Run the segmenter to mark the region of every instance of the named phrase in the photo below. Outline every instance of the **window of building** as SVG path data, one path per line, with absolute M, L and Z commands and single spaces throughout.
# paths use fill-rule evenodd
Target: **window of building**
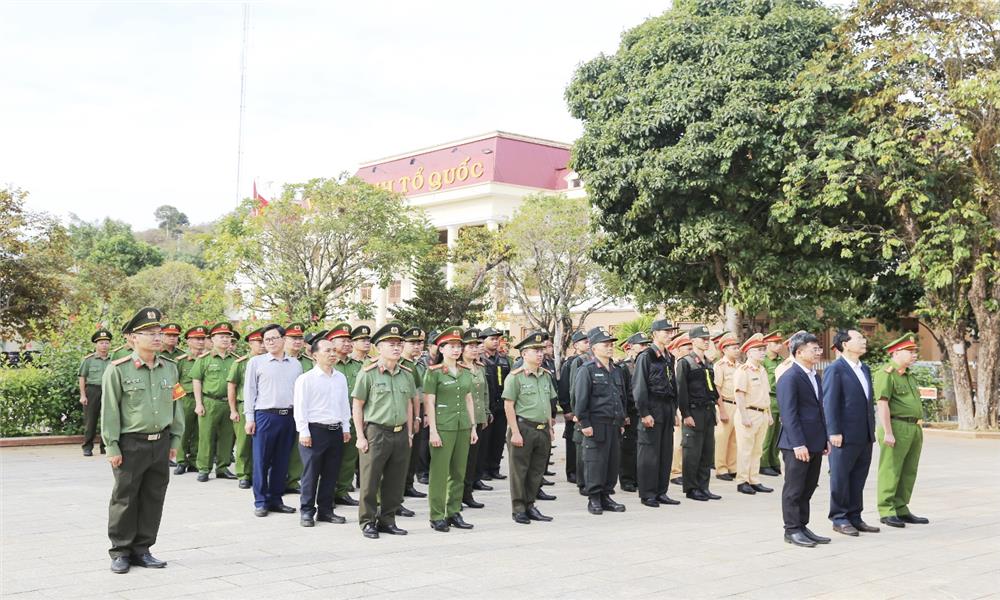
M 398 304 L 401 300 L 401 280 L 395 280 L 389 285 L 388 296 L 388 302 L 391 304 Z
M 360 291 L 360 298 L 361 302 L 371 302 L 372 298 L 372 285 L 366 284 L 361 286 Z

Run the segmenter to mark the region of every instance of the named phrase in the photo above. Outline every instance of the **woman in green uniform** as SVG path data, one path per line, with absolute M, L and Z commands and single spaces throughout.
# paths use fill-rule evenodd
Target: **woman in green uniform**
M 480 359 L 481 353 L 481 346 L 479 338 L 480 329 L 472 328 L 465 331 L 462 338 L 464 344 L 461 365 L 468 369 L 473 379 L 472 393 L 473 398 L 476 434 L 478 438 L 489 422 L 488 399 L 488 390 L 485 369 Z M 474 484 L 477 478 L 477 465 L 479 441 L 470 445 L 466 471 L 464 491 L 462 503 L 470 508 L 483 508 L 484 504 L 475 500 L 473 496 Z
M 428 368 L 423 385 L 425 414 L 428 420 L 431 459 L 428 495 L 431 526 L 436 531 L 446 532 L 453 526 L 462 529 L 471 529 L 472 525 L 465 522 L 460 513 L 470 444 L 476 443 L 478 437 L 472 425 L 476 418 L 472 393 L 473 379 L 470 371 L 458 363 L 463 350 L 461 327 L 450 327 L 440 332 L 434 342 L 438 345 L 441 362 Z

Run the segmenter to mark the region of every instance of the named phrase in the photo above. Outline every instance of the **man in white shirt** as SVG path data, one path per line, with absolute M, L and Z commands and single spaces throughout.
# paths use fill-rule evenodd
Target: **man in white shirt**
M 334 513 L 334 494 L 345 444 L 351 441 L 350 427 L 351 416 L 346 376 L 333 368 L 335 358 L 334 341 L 325 339 L 326 331 L 316 334 L 310 351 L 316 366 L 296 379 L 293 397 L 295 425 L 299 435 L 299 450 L 304 468 L 301 484 L 300 524 L 304 527 L 314 527 L 315 520 L 341 524 L 346 522 L 345 518 Z

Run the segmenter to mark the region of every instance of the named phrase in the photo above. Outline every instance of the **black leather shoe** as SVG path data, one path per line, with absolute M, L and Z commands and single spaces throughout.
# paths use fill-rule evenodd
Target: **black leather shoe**
M 929 519 L 911 514 L 905 515 L 899 515 L 898 518 L 902 521 L 906 523 L 913 524 L 929 524 Z
M 422 474 L 417 476 L 417 482 L 423 485 L 428 485 L 429 481 L 429 476 L 426 474 Z
M 811 548 L 816 546 L 816 543 L 799 530 L 791 533 L 787 532 L 784 535 L 785 542 L 798 546 Z
M 447 519 L 447 523 L 452 526 L 461 529 L 471 529 L 475 526 L 466 522 L 465 522 L 463 518 L 460 513 L 456 513 Z
M 588 502 L 588 513 L 595 515 L 603 515 L 603 509 L 600 497 L 596 496 L 591 496 Z
M 678 486 L 683 486 L 683 478 L 681 477 L 677 477 L 670 479 L 670 483 L 671 483 Z
M 546 469 L 543 474 L 545 476 L 554 476 L 557 474 L 556 473 L 548 469 Z M 553 463 L 548 463 L 551 464 Z
M 567 482 L 575 484 L 576 482 L 577 484 L 577 478 L 575 473 L 571 473 L 567 474 Z
M 362 531 L 364 537 L 371 539 L 378 539 L 380 536 L 377 528 L 374 523 L 368 523 L 363 526 Z
M 418 491 L 414 487 L 410 486 L 405 489 L 404 494 L 405 497 L 419 498 L 423 498 L 428 497 L 426 493 Z
M 774 491 L 773 488 L 768 487 L 761 484 L 751 484 L 751 486 L 756 492 L 765 493 L 770 493 Z
M 299 494 L 301 493 L 301 489 L 297 487 L 291 486 L 287 486 L 283 492 L 283 494 Z
M 671 498 L 665 494 L 657 495 L 655 499 L 659 504 L 666 505 L 679 505 L 680 502 Z
M 129 560 L 132 565 L 147 568 L 163 568 L 167 566 L 167 562 L 155 558 L 148 552 L 138 555 L 132 555 Z
M 906 524 L 903 520 L 896 516 L 891 516 L 887 517 L 881 517 L 880 522 L 889 526 L 899 528 L 904 528 Z
M 752 495 L 756 495 L 756 490 L 750 484 L 746 483 L 742 483 L 737 486 L 737 491 L 744 494 Z
M 315 527 L 315 519 L 310 516 L 304 515 L 300 517 L 300 525 L 303 527 Z
M 276 513 L 288 514 L 292 514 L 296 512 L 296 509 L 292 507 L 287 505 L 281 504 L 281 505 L 270 507 L 268 508 L 269 512 Z
M 660 503 L 654 498 L 644 498 L 640 500 L 644 506 L 651 507 L 659 507 Z
M 548 480 L 543 477 L 541 481 L 541 486 L 550 486 L 555 485 L 555 482 Z
M 322 522 L 337 524 L 342 524 L 346 523 L 346 518 L 340 515 L 333 513 L 325 514 L 327 513 L 322 513 L 317 516 L 316 520 Z
M 174 471 L 174 475 L 182 475 L 187 471 L 187 467 L 183 464 L 179 464 Z
M 449 522 L 441 518 L 441 520 L 434 520 L 430 521 L 430 525 L 433 530 L 440 532 L 446 532 L 450 531 Z
M 224 470 L 216 472 L 216 479 L 233 480 L 237 479 L 235 475 L 230 471 L 228 469 L 224 469 Z
M 105 446 L 100 448 L 100 452 L 101 456 L 106 454 L 106 450 Z M 177 465 L 174 461 L 169 461 L 168 466 L 172 467 Z
M 720 480 L 728 481 L 732 481 L 736 478 L 735 477 L 732 473 L 726 473 L 724 474 L 716 475 L 716 478 Z
M 92 457 L 93 455 L 93 451 L 90 449 L 87 449 L 83 450 L 83 456 L 88 457 Z
M 170 468 L 174 468 L 178 466 L 177 462 L 173 460 L 168 460 L 168 467 Z M 102 447 L 101 451 L 101 455 L 105 453 L 105 451 Z
M 269 513 L 269 511 L 265 508 L 255 508 L 254 511 L 255 516 L 260 517 L 266 517 Z
M 253 486 L 250 480 L 243 479 L 245 480 L 240 480 L 238 483 L 238 487 L 241 489 L 249 489 Z
M 621 486 L 622 491 L 631 493 L 637 491 L 637 485 L 633 483 L 622 483 Z
M 473 489 L 477 491 L 491 491 L 494 489 L 492 486 L 485 484 L 482 480 L 478 480 L 473 483 Z
M 706 489 L 701 491 L 703 492 L 703 493 L 708 499 L 713 500 L 720 500 L 722 497 L 719 495 L 713 493 Z
M 770 476 L 777 476 L 781 475 L 780 470 L 770 467 L 760 468 L 759 472 L 760 474 Z
M 359 502 L 348 495 L 340 496 L 335 498 L 335 504 L 339 505 L 354 506 L 358 506 Z
M 556 500 L 557 496 L 549 494 L 540 488 L 536 495 L 536 500 L 542 500 L 547 501 Z
M 397 527 L 395 524 L 389 525 L 378 524 L 377 528 L 378 532 L 393 535 L 407 535 L 407 530 Z
M 698 501 L 707 501 L 710 499 L 702 491 L 698 489 L 694 489 L 689 491 L 685 494 L 687 498 Z
M 415 513 L 409 509 L 404 506 L 400 506 L 400 507 L 396 512 L 396 516 L 399 516 L 409 518 L 414 517 Z
M 492 471 L 490 474 L 491 478 L 497 480 L 502 480 L 507 479 L 507 476 L 500 473 L 499 470 L 495 470 L 497 471 Z
M 625 505 L 618 503 L 611 499 L 611 497 L 607 495 L 603 495 L 601 499 L 601 506 L 603 510 L 614 512 L 625 512 L 626 510 Z
M 472 496 L 467 496 L 463 498 L 462 503 L 469 508 L 478 509 L 484 508 L 484 504 L 475 500 Z
M 853 525 L 849 524 L 838 524 L 834 523 L 832 528 L 835 532 L 854 537 L 858 537 L 860 534 L 858 530 Z
M 525 512 L 513 512 L 512 517 L 513 521 L 519 524 L 530 524 L 531 520 Z
M 493 478 L 490 472 L 484 472 L 480 478 L 480 480 L 487 481 L 491 481 Z
M 198 482 L 207 482 L 209 479 L 209 474 L 207 473 L 201 473 L 199 472 L 197 479 Z
M 807 527 L 803 526 L 802 531 L 806 536 L 813 541 L 818 544 L 827 544 L 831 542 L 831 539 L 827 537 L 821 536 L 813 532 Z
M 553 519 L 553 517 L 547 516 L 541 513 L 535 506 L 531 506 L 526 513 L 530 520 L 546 522 L 551 522 Z
M 856 522 L 852 525 L 860 532 L 869 533 L 876 533 L 880 532 L 880 527 L 871 526 L 863 521 Z
M 128 573 L 130 569 L 130 561 L 128 557 L 122 556 L 111 558 L 111 566 L 110 568 L 113 573 L 120 574 Z

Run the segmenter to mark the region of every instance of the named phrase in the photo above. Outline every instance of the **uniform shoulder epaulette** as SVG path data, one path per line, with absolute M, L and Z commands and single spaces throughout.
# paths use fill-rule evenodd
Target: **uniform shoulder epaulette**
M 374 361 L 365 366 L 361 369 L 366 372 L 371 370 L 377 367 L 378 365 L 377 361 Z
M 444 365 L 444 363 L 437 363 L 439 364 L 432 365 L 426 368 L 429 369 L 427 370 L 433 371 L 441 369 Z
M 125 348 L 127 346 L 124 344 L 121 345 L 111 350 L 110 353 L 114 353 L 119 351 Z
M 85 360 L 89 358 L 94 357 L 96 354 L 96 352 L 92 352 L 83 356 L 81 360 Z
M 891 373 L 895 370 L 892 364 L 890 363 L 886 364 L 885 368 L 882 370 L 887 373 Z
M 237 363 L 245 361 L 250 358 L 250 355 L 249 354 L 237 358 L 235 361 Z
M 398 365 L 401 369 L 406 371 L 408 372 L 412 372 L 412 368 L 409 367 L 401 363 L 398 364 Z M 377 363 L 378 362 L 374 363 L 377 364 Z
M 550 375 L 551 375 L 554 373 L 543 367 L 539 367 L 539 370 Z
M 176 364 L 176 360 L 173 358 L 164 354 L 159 354 L 157 357 L 170 362 Z
M 210 351 L 206 351 L 196 357 L 199 358 L 199 359 L 207 356 L 212 352 Z
M 112 365 L 117 366 L 118 366 L 127 362 L 130 362 L 131 358 L 131 356 L 126 356 L 113 361 L 112 360 Z
M 523 367 L 519 367 L 519 368 L 512 370 L 507 376 L 514 375 L 524 372 L 524 368 Z

